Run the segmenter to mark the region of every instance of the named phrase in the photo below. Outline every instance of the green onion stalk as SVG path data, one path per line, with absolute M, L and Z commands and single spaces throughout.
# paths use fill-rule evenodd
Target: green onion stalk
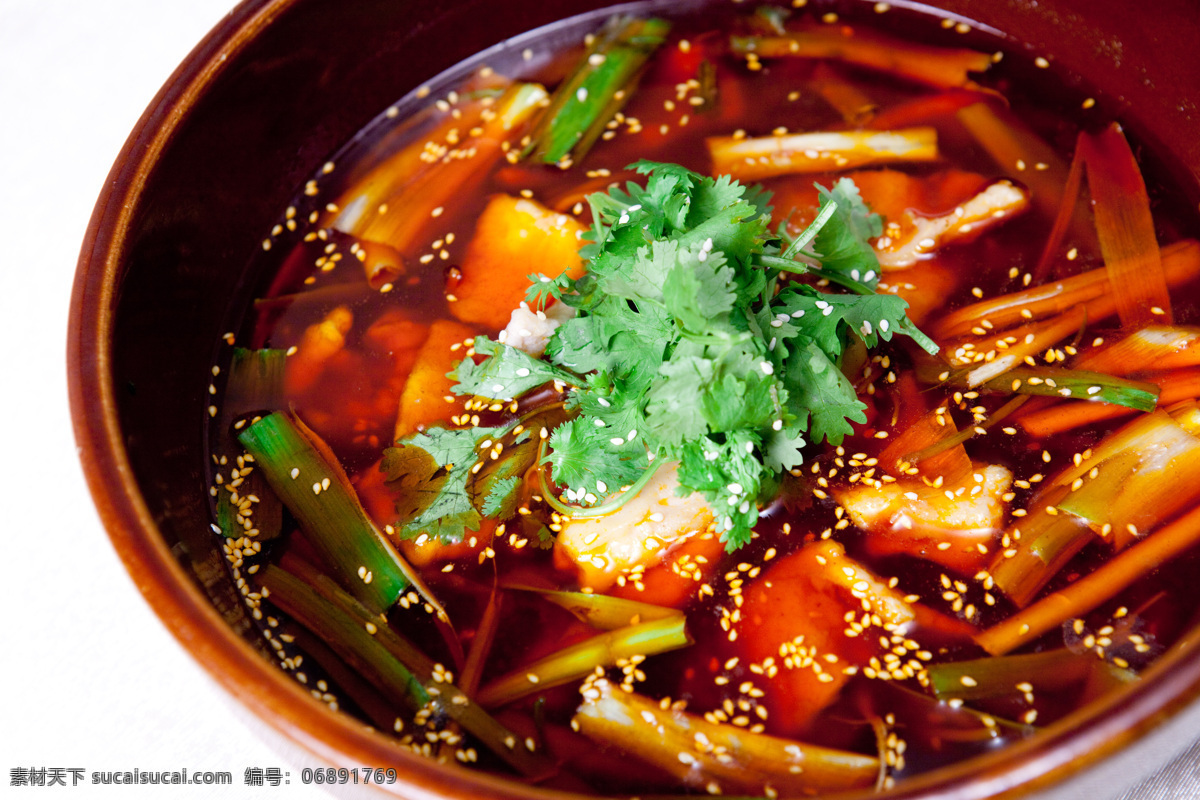
M 412 572 L 385 536 L 368 516 L 354 492 L 345 473 L 324 444 L 298 420 L 288 414 L 274 412 L 254 421 L 238 437 L 265 476 L 270 486 L 296 518 L 338 583 L 366 605 L 378 611 L 386 611 L 414 582 Z
M 610 19 L 571 74 L 556 91 L 533 133 L 523 155 L 551 165 L 582 158 L 604 130 L 604 126 L 629 98 L 648 59 L 663 43 L 670 28 L 670 23 L 657 18 L 643 19 L 617 15 Z
M 376 614 L 311 566 L 295 558 L 288 560 L 287 568 L 268 564 L 258 576 L 269 600 L 303 626 L 318 636 L 340 657 L 382 691 L 389 700 L 414 709 L 429 707 L 455 721 L 515 770 L 526 777 L 541 778 L 553 773 L 553 766 L 546 757 L 529 749 L 523 741 L 488 714 L 474 701 L 448 680 L 449 674 L 414 645 L 394 630 L 381 615 Z
M 229 368 L 225 391 L 218 422 L 216 452 L 229 457 L 242 454 L 243 450 L 235 435 L 236 421 L 248 414 L 282 406 L 285 352 L 277 349 L 259 349 L 235 348 Z M 233 486 L 227 481 L 220 485 L 216 501 L 217 524 L 223 536 L 236 539 L 247 534 L 257 541 L 263 542 L 278 538 L 282 529 L 282 504 L 270 490 L 262 471 L 246 463 L 239 471 L 239 482 Z
M 661 768 L 683 782 L 712 793 L 761 792 L 766 785 L 780 792 L 810 793 L 868 787 L 876 783 L 880 762 L 876 757 L 827 748 L 750 731 L 732 725 L 712 723 L 694 714 L 663 707 L 657 702 L 632 692 L 622 691 L 604 678 L 590 682 L 583 690 L 584 700 L 572 721 L 577 730 L 596 741 L 621 748 Z
M 478 696 L 479 703 L 487 708 L 501 706 L 542 690 L 581 679 L 594 672 L 597 666 L 609 667 L 624 659 L 658 654 L 690 645 L 692 640 L 686 629 L 686 619 L 682 613 L 673 616 L 628 626 L 604 633 L 575 644 L 504 675 L 482 688 Z

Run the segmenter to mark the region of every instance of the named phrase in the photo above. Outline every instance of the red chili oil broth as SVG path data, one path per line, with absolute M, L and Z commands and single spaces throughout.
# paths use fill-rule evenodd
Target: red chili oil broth
M 529 190 L 535 198 L 570 214 L 568 199 L 585 183 L 597 188 L 632 177 L 623 167 L 641 158 L 678 163 L 702 173 L 710 171 L 703 137 L 743 130 L 750 136 L 846 127 L 841 115 L 811 87 L 818 66 L 865 92 L 881 111 L 937 90 L 852 65 L 801 59 L 765 59 L 757 72 L 721 47 L 732 27 L 745 25 L 746 9 L 729 7 L 680 18 L 622 113 L 640 122 L 641 133 L 629 133 L 625 123 L 570 170 L 500 159 L 478 188 L 461 197 L 421 234 L 434 258 L 425 265 L 412 257 L 386 294 L 369 287 L 349 248 L 353 238 L 309 222 L 366 165 L 420 136 L 404 119 L 456 90 L 484 64 L 513 79 L 542 81 L 551 89 L 578 56 L 580 32 L 597 27 L 601 14 L 520 39 L 451 70 L 380 117 L 330 160 L 334 169 L 313 176 L 321 190 L 314 195 L 302 191 L 250 268 L 258 283 L 255 303 L 232 328 L 241 342 L 286 349 L 298 344 L 305 330 L 339 304 L 351 308 L 355 321 L 346 342 L 346 365 L 304 394 L 289 399 L 296 412 L 328 442 L 353 477 L 370 472 L 390 441 L 398 393 L 388 386 L 392 355 L 366 344 L 362 333 L 385 312 L 399 309 L 415 324 L 450 317 L 445 295 L 489 195 Z M 941 597 L 943 574 L 970 585 L 963 597 L 979 614 L 972 623 L 983 628 L 1014 611 L 999 592 L 988 606 L 977 583 L 930 562 L 905 555 L 871 556 L 853 526 L 840 530 L 833 500 L 813 497 L 815 463 L 823 476 L 855 453 L 877 455 L 882 448 L 869 421 L 838 449 L 814 447 L 800 478 L 787 480 L 788 502 L 779 501 L 762 515 L 755 542 L 725 558 L 712 579 L 715 594 L 687 606 L 694 646 L 646 660 L 639 693 L 686 700 L 698 714 L 738 699 L 737 685 L 755 677 L 744 664 L 724 666 L 739 651 L 719 625 L 720 609 L 733 601 L 720 576 L 742 563 L 759 564 L 769 547 L 781 558 L 831 530 L 850 555 L 939 611 L 951 613 Z M 925 43 L 1005 53 L 979 80 L 1069 163 L 1079 127 L 1105 125 L 1103 94 L 1089 90 L 1079 78 L 1035 67 L 1030 56 L 983 30 L 956 35 L 935 18 L 900 9 L 879 17 L 862 3 L 858 15 L 836 21 L 864 27 L 885 19 L 889 34 L 904 33 Z M 909 747 L 901 779 L 1030 734 L 1032 726 L 988 731 L 976 718 L 901 686 L 855 676 L 809 729 L 822 731 L 821 744 L 875 755 L 875 732 L 864 720 L 895 712 Z M 1033 209 L 966 245 L 950 245 L 938 257 L 971 276 L 944 300 L 943 313 L 976 300 L 1021 289 L 1021 277 L 1035 267 L 1053 220 Z M 571 576 L 554 568 L 550 551 L 530 546 L 517 551 L 497 541 L 495 557 L 480 565 L 474 555 L 458 561 L 447 575 L 436 562 L 424 574 L 468 644 L 497 582 L 573 588 Z M 1088 628 L 1100 628 L 1120 606 L 1137 613 L 1137 624 L 1159 652 L 1181 636 L 1196 614 L 1194 592 L 1187 591 L 1200 571 L 1199 555 L 1192 553 L 1144 578 L 1087 616 Z M 561 647 L 586 632 L 569 614 L 526 592 L 505 592 L 500 630 L 485 669 L 485 681 Z M 1128 419 L 1088 426 L 1045 440 L 991 433 L 967 444 L 973 460 L 1008 466 L 1016 477 L 1051 474 Z M 921 121 L 938 129 L 941 157 L 935 164 L 892 166 L 917 177 L 951 166 L 992 178 L 1022 179 L 1020 171 L 999 167 L 950 115 Z M 1180 189 L 1162 178 L 1164 162 L 1142 157 L 1160 241 L 1168 243 L 1197 226 Z M 574 684 L 542 692 L 499 713 L 513 729 L 566 726 L 580 698 Z M 602 763 L 580 773 L 596 792 L 635 792 L 673 788 L 653 768 L 604 776 Z M 714 108 L 698 112 L 676 99 L 676 84 L 691 77 L 700 57 L 716 67 L 718 98 Z M 448 655 L 423 613 L 393 613 L 392 622 L 441 660 Z M 919 628 L 909 635 L 933 649 L 935 662 L 980 657 L 979 648 Z M 1072 711 L 1085 692 L 1079 688 L 1036 696 L 1039 727 Z M 1092 544 L 1073 560 L 1042 593 L 1064 586 L 1109 558 L 1108 548 Z M 1078 258 L 1059 265 L 1065 275 L 1103 265 L 1094 238 L 1074 236 L 1065 244 L 1078 248 Z M 798 175 L 763 181 L 778 197 L 818 180 L 828 186 L 838 175 Z M 866 398 L 871 419 L 893 416 L 897 396 L 882 382 L 876 395 Z M 1177 323 L 1197 319 L 1194 290 L 1173 294 Z M 1052 631 L 1022 651 L 1081 645 L 1068 632 Z M 975 704 L 975 708 L 1015 718 L 1031 707 L 1012 700 Z M 885 347 L 897 372 L 910 364 L 904 345 Z M 281 547 L 305 550 L 300 533 L 266 552 L 274 559 Z M 985 395 L 970 403 L 995 411 L 1007 398 Z M 1025 507 L 1037 486 L 1016 490 L 1011 508 Z M 1114 324 L 1089 328 L 1088 336 L 1120 334 Z M 820 21 L 823 11 L 805 9 L 792 17 Z M 1082 99 L 1095 96 L 1098 107 L 1082 111 Z M 343 699 L 342 709 L 371 716 Z M 323 672 L 308 664 L 310 682 Z M 789 213 L 776 201 L 776 219 Z

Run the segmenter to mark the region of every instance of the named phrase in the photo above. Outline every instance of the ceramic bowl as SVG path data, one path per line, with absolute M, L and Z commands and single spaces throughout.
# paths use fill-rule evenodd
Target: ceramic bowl
M 249 711 L 327 764 L 395 767 L 400 780 L 387 789 L 409 798 L 525 798 L 562 796 L 419 759 L 345 715 L 333 713 L 275 666 L 246 624 L 207 518 L 202 415 L 207 402 L 212 349 L 245 266 L 293 192 L 333 151 L 386 106 L 456 62 L 511 36 L 603 5 L 593 0 L 414 0 L 247 0 L 198 45 L 147 109 L 118 157 L 95 209 L 80 256 L 71 309 L 69 372 L 75 430 L 91 491 L 115 548 L 147 600 L 188 651 Z M 1154 0 L 1134 8 L 1124 0 L 943 0 L 944 11 L 995 29 L 1096 88 L 1133 136 L 1166 158 L 1195 205 L 1200 172 L 1200 17 L 1192 0 Z M 890 797 L 965 798 L 1047 792 L 1061 797 L 1104 796 L 1200 735 L 1195 699 L 1200 690 L 1200 658 L 1178 646 L 1134 687 L 1088 708 L 1030 741 L 904 784 Z

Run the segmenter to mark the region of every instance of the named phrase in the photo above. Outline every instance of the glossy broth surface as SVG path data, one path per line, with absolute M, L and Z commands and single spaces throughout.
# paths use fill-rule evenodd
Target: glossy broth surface
M 938 248 L 910 269 L 884 270 L 880 291 L 925 297 L 917 323 L 949 351 L 963 336 L 936 336 L 938 320 L 973 303 L 1104 267 L 1085 192 L 1047 276 L 1034 277 L 1055 222 L 1057 203 L 1040 201 L 1047 175 L 1066 181 L 1078 134 L 1106 128 L 1105 101 L 970 25 L 865 4 L 849 17 L 813 8 L 763 17 L 740 5 L 679 17 L 623 107 L 588 154 L 565 168 L 499 156 L 473 177 L 381 255 L 345 229 L 346 208 L 339 204 L 391 157 L 415 143 L 432 142 L 433 160 L 470 145 L 471 131 L 452 128 L 455 114 L 497 87 L 497 77 L 540 83 L 553 92 L 583 52 L 578 41 L 601 17 L 492 51 L 436 80 L 386 111 L 302 186 L 252 263 L 262 285 L 216 357 L 225 365 L 232 344 L 288 351 L 285 405 L 331 447 L 380 527 L 390 529 L 393 498 L 380 486 L 378 461 L 393 441 L 398 408 L 431 331 L 443 320 L 463 330 L 453 352 L 467 355 L 473 335 L 497 336 L 499 329 L 456 319 L 453 308 L 477 224 L 496 195 L 535 201 L 556 214 L 591 225 L 585 195 L 640 178 L 626 168 L 639 159 L 674 163 L 710 175 L 709 137 L 781 137 L 798 132 L 859 129 L 889 115 L 937 130 L 937 160 L 771 177 L 758 182 L 773 193 L 773 227 L 789 217 L 795 230 L 816 213 L 814 184 L 859 176 L 865 202 L 876 205 L 867 189 L 892 184 L 863 172 L 899 171 L 913 181 L 916 217 L 944 215 L 998 179 L 1030 188 L 1030 209 L 972 238 Z M 1180 637 L 1196 615 L 1197 552 L 1180 554 L 1095 607 L 1015 649 L 1020 655 L 1067 649 L 1089 664 L 1077 679 L 1043 689 L 1035 673 L 994 698 L 939 700 L 922 677 L 929 666 L 985 657 L 972 635 L 1011 617 L 1020 607 L 995 587 L 986 567 L 1011 541 L 1044 484 L 1130 422 L 1132 414 L 1038 436 L 1020 426 L 1021 414 L 1055 401 L 1036 397 L 1010 419 L 989 423 L 1013 398 L 915 379 L 920 353 L 899 338 L 873 351 L 854 377 L 867 417 L 840 446 L 817 443 L 762 512 L 752 543 L 730 554 L 711 547 L 670 551 L 660 565 L 623 576 L 606 592 L 684 608 L 692 646 L 603 669 L 611 682 L 724 725 L 887 759 L 885 785 L 1028 736 L 1137 674 Z M 580 572 L 513 518 L 499 535 L 445 548 L 420 540 L 397 543 L 444 605 L 465 652 L 490 625 L 498 632 L 486 654 L 483 684 L 596 632 L 538 594 L 505 587 L 587 590 Z M 933 486 L 937 474 L 906 475 L 885 463 L 886 446 L 936 407 L 960 429 L 989 425 L 963 445 L 975 469 L 1003 467 L 1014 481 L 974 566 L 947 565 L 926 545 L 896 539 L 896 519 L 867 526 L 854 523 L 845 493 L 888 476 Z M 810 637 L 766 654 L 756 636 L 774 567 L 822 541 L 835 542 L 882 583 L 928 610 L 901 630 L 881 624 L 866 601 L 830 626 L 841 644 L 823 652 Z M 690 782 L 571 730 L 581 691 L 578 679 L 490 710 L 515 733 L 536 738 L 562 768 L 546 785 L 627 794 L 713 791 L 711 781 Z M 776 21 L 843 32 L 847 37 L 880 33 L 946 49 L 967 47 L 996 55 L 974 88 L 945 89 L 837 58 L 748 58 L 729 52 L 730 31 L 758 35 Z M 361 687 L 329 649 L 258 597 L 251 600 L 283 664 L 327 703 L 370 720 L 405 717 L 397 743 L 420 750 L 425 741 L 410 719 Z M 1054 160 L 1005 163 L 963 123 L 961 112 L 978 104 L 1037 139 Z M 286 511 L 278 538 L 231 554 L 230 569 L 254 587 L 253 566 L 293 554 L 319 561 Z M 1145 173 L 1158 241 L 1165 246 L 1195 230 L 1195 216 L 1178 206 L 1174 188 L 1150 171 Z M 453 669 L 457 657 L 418 601 L 387 616 L 391 625 Z M 815 713 L 796 723 L 785 673 L 838 673 L 839 691 Z M 1114 557 L 1110 543 L 1095 535 L 1036 594 L 1056 593 Z M 1093 322 L 1053 345 L 1067 362 L 1128 335 L 1115 316 Z M 514 418 L 507 403 L 473 410 L 448 394 L 440 425 L 499 424 Z M 213 424 L 214 498 L 231 489 L 229 431 Z M 1170 295 L 1176 327 L 1196 322 L 1195 285 L 1183 285 Z M 320 346 L 322 324 L 340 331 L 316 366 L 295 367 Z M 364 265 L 381 258 L 394 268 L 373 282 L 364 277 Z M 504 769 L 480 747 L 481 767 Z M 533 505 L 531 516 L 550 520 L 548 509 Z M 521 149 L 518 128 L 507 151 Z

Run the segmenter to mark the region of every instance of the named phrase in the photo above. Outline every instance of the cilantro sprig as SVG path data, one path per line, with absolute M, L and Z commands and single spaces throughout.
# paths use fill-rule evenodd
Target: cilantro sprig
M 551 297 L 574 308 L 577 314 L 557 327 L 542 360 L 481 336 L 474 345 L 482 360 L 465 359 L 452 374 L 459 394 L 508 400 L 552 380 L 564 384 L 570 417 L 553 428 L 544 460 L 568 501 L 584 507 L 601 503 L 666 461 L 679 463 L 680 492 L 701 492 L 713 509 L 728 550 L 748 542 L 760 508 L 771 501 L 781 473 L 801 465 L 808 442 L 838 443 L 865 419 L 865 406 L 840 368 L 842 353 L 855 337 L 871 348 L 900 332 L 931 352 L 937 349 L 907 318 L 904 299 L 874 293 L 880 268 L 868 240 L 882 231 L 882 221 L 866 207 L 853 182 L 845 178 L 820 193 L 821 209 L 815 222 L 794 241 L 770 228 L 769 194 L 723 177 L 707 178 L 676 165 L 641 161 L 630 167 L 649 179 L 588 197 L 594 224 L 581 254 L 590 265 L 582 278 L 535 279 L 529 300 L 543 304 Z M 470 467 L 443 442 L 417 439 L 408 446 L 442 448 L 433 479 L 422 484 L 434 495 L 420 510 L 410 510 L 408 526 L 433 526 L 459 534 L 477 521 L 479 511 L 507 508 L 512 482 L 507 475 L 476 504 L 459 480 Z M 807 284 L 783 280 L 784 273 L 812 273 L 853 291 L 849 294 L 827 293 Z M 462 455 L 498 431 L 437 433 L 463 437 Z

